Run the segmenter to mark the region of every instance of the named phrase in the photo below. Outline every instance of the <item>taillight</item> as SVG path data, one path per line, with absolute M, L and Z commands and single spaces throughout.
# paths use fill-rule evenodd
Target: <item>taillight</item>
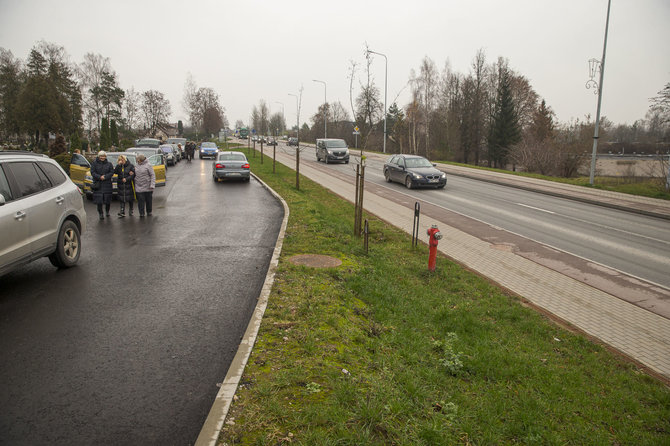
M 250 167 L 250 165 L 248 163 L 243 165 L 240 167 L 244 169 L 249 169 Z
M 218 163 L 217 163 L 215 167 L 218 169 L 226 168 L 225 167 L 225 165 Z

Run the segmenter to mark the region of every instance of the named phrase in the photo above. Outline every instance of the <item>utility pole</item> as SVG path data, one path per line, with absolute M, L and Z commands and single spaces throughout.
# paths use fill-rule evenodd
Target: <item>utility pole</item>
M 597 109 L 593 142 L 593 146 L 590 170 L 590 177 L 589 179 L 590 185 L 594 185 L 596 159 L 599 134 L 599 128 L 601 109 L 602 94 L 604 74 L 607 42 L 609 21 L 611 0 L 608 0 L 608 4 L 602 60 L 599 63 L 600 76 L 598 84 L 592 78 L 595 77 L 595 72 L 598 68 L 598 61 L 594 59 L 590 59 L 591 69 L 591 79 L 586 83 L 587 89 L 594 84 L 597 88 L 598 99 L 597 102 Z

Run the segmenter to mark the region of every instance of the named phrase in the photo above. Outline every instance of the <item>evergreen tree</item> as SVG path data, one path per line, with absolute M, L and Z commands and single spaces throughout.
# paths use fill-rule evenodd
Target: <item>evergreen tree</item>
M 100 150 L 107 150 L 110 146 L 111 141 L 110 140 L 110 134 L 109 123 L 106 117 L 103 117 L 101 122 L 100 139 L 99 143 L 100 145 Z
M 76 131 L 71 135 L 70 142 L 70 151 L 72 152 L 76 149 L 82 150 L 82 144 L 78 131 Z
M 533 115 L 533 119 L 530 131 L 537 142 L 541 142 L 551 138 L 554 132 L 553 112 L 550 107 L 546 106 L 545 100 L 542 100 L 540 105 Z
M 119 137 L 116 122 L 113 118 L 111 121 L 110 132 L 110 137 L 111 145 L 115 147 L 119 147 Z
M 489 145 L 489 156 L 494 165 L 500 167 L 504 167 L 506 163 L 511 147 L 521 141 L 521 131 L 517 114 L 513 100 L 510 82 L 510 76 L 506 69 L 502 68 L 500 70 L 498 91 L 493 120 L 488 141 Z

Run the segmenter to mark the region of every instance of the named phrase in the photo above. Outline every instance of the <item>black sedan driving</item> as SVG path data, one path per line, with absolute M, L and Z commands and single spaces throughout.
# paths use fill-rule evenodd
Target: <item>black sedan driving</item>
M 428 187 L 445 188 L 447 181 L 446 174 L 435 167 L 435 165 L 425 158 L 420 156 L 399 154 L 400 155 L 393 155 L 384 165 L 383 170 L 385 178 L 387 182 L 398 182 L 403 184 L 409 189 L 417 187 Z

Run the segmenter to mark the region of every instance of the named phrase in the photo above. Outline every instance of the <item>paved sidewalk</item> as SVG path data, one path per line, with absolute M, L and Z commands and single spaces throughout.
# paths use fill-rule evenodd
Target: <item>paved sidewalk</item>
M 431 224 L 438 224 L 444 237 L 437 248 L 451 258 L 519 295 L 530 302 L 627 355 L 670 381 L 670 320 L 655 314 L 510 252 L 493 249 L 490 244 L 449 226 L 447 222 L 422 220 L 419 233 L 422 240 L 427 243 L 426 231 Z M 412 214 L 406 207 L 368 192 L 364 203 L 366 211 L 410 233 L 413 225 Z M 349 201 L 354 201 L 354 188 L 348 182 L 332 177 L 325 178 L 315 169 L 303 164 L 300 169 L 301 174 L 321 184 Z M 656 202 L 652 199 L 635 200 L 627 198 L 646 212 L 649 206 L 656 212 L 670 212 L 670 204 Z M 622 200 L 619 194 L 589 189 L 589 200 L 595 200 L 602 193 L 603 199 Z M 289 166 L 294 163 L 293 159 L 283 155 L 276 158 Z M 439 165 L 449 172 L 453 166 Z M 494 181 L 504 181 L 496 177 Z M 381 156 L 372 153 L 372 157 Z

